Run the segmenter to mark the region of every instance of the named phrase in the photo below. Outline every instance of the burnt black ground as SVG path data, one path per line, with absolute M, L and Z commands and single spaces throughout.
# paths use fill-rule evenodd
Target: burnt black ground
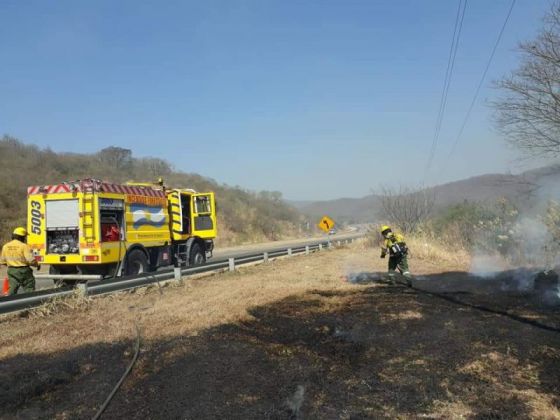
M 269 305 L 251 308 L 251 320 L 212 328 L 194 337 L 178 336 L 155 342 L 143 342 L 139 362 L 109 407 L 104 418 L 232 418 L 279 419 L 298 418 L 345 419 L 430 416 L 451 417 L 463 414 L 471 418 L 526 418 L 537 415 L 552 415 L 560 406 L 560 334 L 535 327 L 498 314 L 485 312 L 398 285 L 373 284 L 368 287 L 346 292 L 315 291 L 281 300 Z M 2 418 L 91 418 L 119 378 L 131 356 L 132 341 L 108 346 L 89 346 L 40 358 L 23 355 L 3 362 L 0 368 Z M 523 293 L 504 291 L 488 294 L 448 288 L 442 292 L 471 303 L 488 305 L 525 316 L 560 328 L 560 312 L 557 306 L 545 306 Z M 297 413 L 289 406 L 299 385 L 304 389 L 303 401 Z M 431 278 L 420 285 L 429 290 Z

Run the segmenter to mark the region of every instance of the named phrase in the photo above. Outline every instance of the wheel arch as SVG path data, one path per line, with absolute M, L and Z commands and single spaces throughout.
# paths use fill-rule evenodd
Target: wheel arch
M 202 249 L 204 252 L 205 250 L 205 244 L 203 239 L 197 236 L 196 237 L 192 237 L 187 241 L 187 245 L 190 253 L 190 250 L 194 244 L 198 244 Z M 190 240 L 190 244 L 189 242 Z
M 144 254 L 149 262 L 150 260 L 150 256 L 145 246 L 141 244 L 137 243 L 131 245 L 127 248 L 123 261 L 126 266 L 126 263 L 129 255 L 135 250 L 139 250 L 144 253 Z

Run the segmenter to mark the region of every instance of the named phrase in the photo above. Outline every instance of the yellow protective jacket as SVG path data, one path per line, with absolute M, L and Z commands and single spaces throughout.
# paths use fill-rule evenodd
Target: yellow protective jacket
M 37 264 L 31 251 L 31 248 L 26 244 L 18 240 L 13 240 L 3 246 L 2 251 L 0 257 L 0 265 L 6 265 L 9 267 L 20 267 L 33 266 L 37 265 Z
M 396 233 L 392 233 L 388 238 L 384 239 L 383 244 L 381 248 L 381 252 L 383 256 L 387 254 L 388 252 L 390 255 L 390 249 L 392 245 L 396 244 L 405 243 L 405 240 L 403 235 Z

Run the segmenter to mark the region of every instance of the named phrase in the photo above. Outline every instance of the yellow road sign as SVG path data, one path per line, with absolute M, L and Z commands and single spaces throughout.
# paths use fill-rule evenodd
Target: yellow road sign
M 324 216 L 321 220 L 318 225 L 319 228 L 328 233 L 335 225 L 335 222 L 329 217 L 328 216 Z

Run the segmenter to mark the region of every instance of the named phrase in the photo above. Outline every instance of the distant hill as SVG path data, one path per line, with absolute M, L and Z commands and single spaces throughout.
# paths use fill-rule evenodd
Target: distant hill
M 560 199 L 560 164 L 557 164 L 521 173 L 516 175 L 506 174 L 490 174 L 474 177 L 429 188 L 436 196 L 436 211 L 465 201 L 474 202 L 486 202 L 493 201 L 501 197 L 507 198 L 522 207 L 529 207 L 537 201 L 542 199 L 555 198 Z M 377 219 L 380 208 L 380 196 L 372 194 L 361 198 L 342 198 L 333 200 L 309 202 L 290 202 L 303 213 L 314 219 L 326 214 L 340 222 L 371 222 Z
M 27 185 L 45 185 L 87 178 L 94 178 L 117 183 L 122 183 L 132 180 L 140 182 L 156 181 L 161 175 L 167 184 L 176 188 L 191 188 L 201 191 L 212 191 L 216 193 L 219 235 L 216 242 L 221 245 L 264 240 L 275 240 L 285 236 L 293 236 L 299 226 L 300 214 L 295 209 L 284 202 L 279 192 L 252 192 L 236 187 L 227 186 L 200 175 L 177 171 L 166 161 L 156 158 L 134 158 L 131 150 L 115 147 L 109 147 L 94 154 L 82 154 L 56 153 L 48 149 L 41 149 L 32 145 L 26 145 L 14 138 L 4 136 L 0 141 L 0 177 L 2 184 L 0 191 L 0 242 L 7 240 L 14 226 L 25 225 L 27 204 L 26 197 Z

